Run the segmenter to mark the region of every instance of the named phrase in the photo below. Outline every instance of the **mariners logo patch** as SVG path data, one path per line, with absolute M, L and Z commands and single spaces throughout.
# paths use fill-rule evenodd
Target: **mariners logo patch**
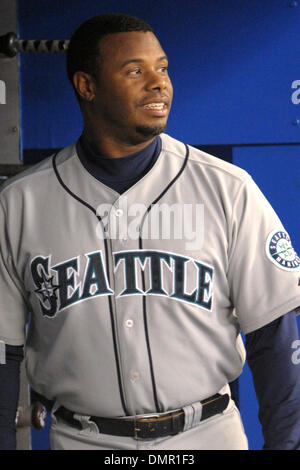
M 283 231 L 273 230 L 269 235 L 267 239 L 266 248 L 266 253 L 269 259 L 277 266 L 284 270 L 290 271 L 299 270 L 300 268 L 300 259 L 293 247 L 289 236 L 287 232 Z

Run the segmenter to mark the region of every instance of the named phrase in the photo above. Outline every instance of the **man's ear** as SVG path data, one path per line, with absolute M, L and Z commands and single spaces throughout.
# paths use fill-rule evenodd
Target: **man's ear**
M 73 76 L 73 83 L 76 90 L 79 96 L 84 100 L 89 102 L 93 101 L 93 100 L 95 96 L 95 88 L 94 81 L 93 77 L 89 74 L 85 72 L 81 71 L 76 71 L 74 75 Z

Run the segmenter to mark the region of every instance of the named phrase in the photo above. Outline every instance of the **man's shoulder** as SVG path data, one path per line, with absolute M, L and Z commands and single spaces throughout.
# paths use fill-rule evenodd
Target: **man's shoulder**
M 74 153 L 75 144 L 66 147 L 37 163 L 9 178 L 0 186 L 0 196 L 3 197 L 18 190 L 25 191 L 29 189 L 34 191 L 35 188 L 43 187 L 44 184 L 53 178 L 56 178 L 53 167 L 53 158 L 57 153 L 58 160 L 58 164 L 61 164 L 68 160 Z
M 197 168 L 203 172 L 203 171 L 212 175 L 217 174 L 223 178 L 236 179 L 242 182 L 249 178 L 250 176 L 247 171 L 231 163 L 204 151 L 191 145 L 187 145 L 180 141 L 166 134 L 161 134 L 162 142 L 162 149 L 171 154 L 176 155 L 180 158 L 185 158 L 187 147 L 189 152 L 188 164 L 197 171 Z

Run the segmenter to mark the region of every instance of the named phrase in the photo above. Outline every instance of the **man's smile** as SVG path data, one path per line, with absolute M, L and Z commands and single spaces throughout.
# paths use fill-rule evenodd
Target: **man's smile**
M 163 117 L 168 115 L 169 109 L 168 111 L 168 107 L 165 103 L 161 102 L 155 103 L 157 102 L 153 102 L 143 106 L 143 108 L 147 113 L 152 115 L 154 116 Z

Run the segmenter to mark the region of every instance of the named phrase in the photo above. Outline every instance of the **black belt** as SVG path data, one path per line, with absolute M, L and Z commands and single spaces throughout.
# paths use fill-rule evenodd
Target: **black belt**
M 148 439 L 162 437 L 176 434 L 184 430 L 185 416 L 183 409 L 177 411 L 158 416 L 154 415 L 146 417 L 118 419 L 119 418 L 107 418 L 91 416 L 88 419 L 96 424 L 100 433 L 119 436 L 133 437 L 136 439 Z M 224 411 L 228 405 L 229 401 L 229 394 L 222 395 L 217 394 L 201 402 L 203 408 L 200 422 Z M 54 415 L 68 424 L 81 430 L 83 429 L 81 423 L 75 418 L 76 414 L 69 410 L 61 406 L 55 411 Z

